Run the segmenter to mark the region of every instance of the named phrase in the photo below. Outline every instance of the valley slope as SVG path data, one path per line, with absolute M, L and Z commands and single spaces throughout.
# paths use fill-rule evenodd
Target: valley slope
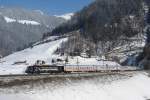
M 41 39 L 44 33 L 49 32 L 57 26 L 66 21 L 65 19 L 56 17 L 54 16 L 50 16 L 38 10 L 29 10 L 21 8 L 16 8 L 0 7 L 0 55 L 6 56 L 7 55 L 14 52 L 15 51 L 21 50 L 27 47 L 34 42 L 35 42 Z

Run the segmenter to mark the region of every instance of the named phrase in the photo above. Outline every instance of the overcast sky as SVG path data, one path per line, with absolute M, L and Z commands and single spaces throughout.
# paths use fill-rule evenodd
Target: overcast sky
M 75 12 L 79 10 L 93 1 L 94 0 L 0 0 L 0 6 L 9 7 L 21 7 L 34 10 L 41 10 L 51 15 L 59 15 L 67 13 Z

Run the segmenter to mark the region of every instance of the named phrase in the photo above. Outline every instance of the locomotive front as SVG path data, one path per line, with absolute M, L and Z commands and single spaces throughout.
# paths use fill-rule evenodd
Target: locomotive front
M 58 66 L 54 65 L 34 65 L 32 66 L 28 66 L 25 72 L 28 74 L 34 74 L 47 73 L 60 73 L 64 72 L 64 66 L 60 66 L 56 65 Z

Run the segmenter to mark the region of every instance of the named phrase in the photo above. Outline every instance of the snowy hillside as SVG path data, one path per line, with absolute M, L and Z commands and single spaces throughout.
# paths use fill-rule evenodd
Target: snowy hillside
M 11 64 L 12 64 L 17 61 L 22 61 L 27 60 L 27 63 L 32 64 L 34 64 L 36 60 L 43 60 L 47 62 L 51 62 L 51 57 L 55 50 L 59 47 L 62 42 L 68 40 L 66 38 L 58 40 L 52 42 L 46 43 L 39 45 L 32 47 L 34 48 L 29 48 L 19 52 L 17 52 L 13 54 L 8 56 L 1 60 L 9 62 Z
M 60 22 L 61 23 L 65 22 L 65 20 L 61 18 L 58 18 L 52 15 L 48 15 L 45 13 L 39 10 L 30 10 L 22 8 L 13 7 L 7 8 L 9 7 L 2 7 L 4 8 L 0 8 L 0 15 L 2 15 L 2 16 L 17 20 L 23 20 L 34 21 L 40 23 L 45 26 L 50 26 L 50 27 L 54 26 L 58 26 Z
M 60 38 L 56 36 L 52 36 L 54 37 L 50 37 L 42 41 L 35 43 L 33 47 L 29 48 L 19 52 L 14 53 L 0 60 L 0 74 L 24 74 L 25 70 L 27 66 L 35 64 L 36 61 L 38 60 L 42 60 L 46 62 L 46 64 L 51 64 L 52 60 L 52 59 L 59 58 L 64 59 L 67 57 L 54 54 L 55 50 L 59 47 L 60 47 L 61 43 L 67 41 L 67 38 Z M 118 63 L 110 61 L 99 61 L 95 58 L 91 58 L 73 57 L 69 57 L 69 61 L 68 64 L 72 64 L 70 65 L 76 64 L 78 58 L 78 64 L 83 65 L 100 65 L 104 66 L 108 65 L 113 66 L 121 66 Z M 48 41 L 50 42 L 45 42 Z M 20 64 L 15 64 L 18 63 Z
M 117 44 L 119 45 L 112 50 L 113 51 L 108 52 L 108 56 L 111 58 L 117 57 L 118 58 L 120 63 L 125 62 L 123 61 L 127 61 L 127 65 L 133 65 L 137 62 L 134 61 L 137 56 L 142 52 L 143 52 L 143 49 L 145 45 L 146 41 L 146 35 L 144 34 L 139 34 L 131 38 L 128 38 L 127 42 L 124 43 L 120 45 L 121 42 Z
M 4 18 L 7 23 L 17 22 L 22 24 L 26 24 L 29 25 L 27 24 L 34 25 L 40 25 L 40 23 L 35 21 L 27 20 L 18 20 L 10 18 L 5 16 Z
M 21 8 L 9 7 L 0 7 L 0 41 L 1 39 L 0 46 L 0 55 L 5 56 L 6 56 L 12 53 L 13 52 L 21 50 L 28 47 L 29 44 L 32 44 L 32 42 L 38 41 L 42 38 L 44 33 L 51 32 L 53 29 L 66 21 L 65 19 L 56 17 L 55 16 L 46 14 L 39 10 L 30 10 Z
M 19 52 L 17 52 L 6 57 L 0 60 L 1 64 L 0 62 L 0 74 L 20 74 L 24 73 L 25 70 L 28 65 L 33 65 L 38 60 L 43 60 L 47 62 L 47 63 L 51 63 L 52 55 L 57 48 L 59 47 L 62 42 L 67 40 L 67 38 L 62 38 L 64 39 L 57 40 L 52 42 L 46 43 L 39 45 L 32 47 L 34 48 L 29 48 Z M 26 61 L 26 63 L 24 64 L 16 65 L 12 65 L 16 62 L 23 62 Z

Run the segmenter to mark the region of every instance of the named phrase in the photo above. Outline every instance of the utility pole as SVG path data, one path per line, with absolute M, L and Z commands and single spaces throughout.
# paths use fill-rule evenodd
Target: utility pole
M 79 65 L 78 56 L 77 58 L 77 68 L 79 72 Z

